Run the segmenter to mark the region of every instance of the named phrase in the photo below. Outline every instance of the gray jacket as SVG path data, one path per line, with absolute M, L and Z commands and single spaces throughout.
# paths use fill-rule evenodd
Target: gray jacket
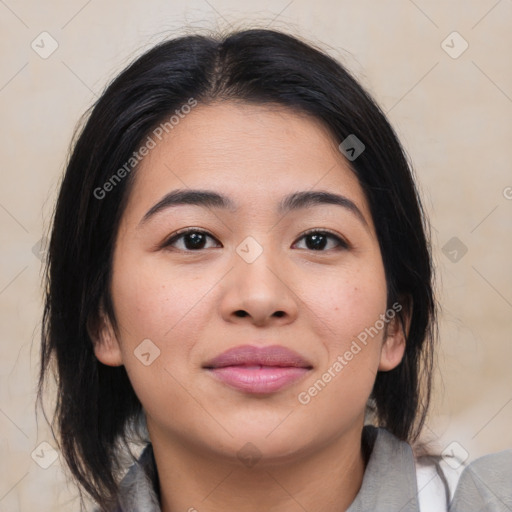
M 512 512 L 512 449 L 501 452 L 484 456 L 476 460 L 466 467 L 461 476 L 449 512 Z
M 397 438 L 385 429 L 366 425 L 363 430 L 363 444 L 368 446 L 370 452 L 361 487 L 356 497 L 346 512 L 432 512 L 440 512 L 439 509 L 433 510 L 420 509 L 418 484 L 416 461 L 410 446 Z M 463 472 L 452 503 L 450 505 L 450 490 L 439 464 L 435 464 L 435 475 L 440 475 L 441 488 L 437 487 L 436 492 L 443 495 L 436 498 L 444 503 L 441 509 L 453 512 L 512 512 L 512 451 L 488 456 L 487 461 L 477 460 L 469 466 Z M 120 484 L 120 498 L 118 506 L 113 512 L 161 512 L 158 495 L 158 481 L 152 445 L 147 444 L 136 463 L 132 465 Z M 484 508 L 489 493 L 500 498 L 491 508 Z M 486 486 L 483 480 L 495 482 L 492 492 L 481 493 Z M 93 512 L 101 512 L 97 509 Z

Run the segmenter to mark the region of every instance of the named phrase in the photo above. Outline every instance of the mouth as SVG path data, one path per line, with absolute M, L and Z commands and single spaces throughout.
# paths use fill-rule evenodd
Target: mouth
M 255 346 L 246 345 L 230 349 L 204 364 L 203 367 L 216 379 L 233 388 L 247 393 L 264 394 L 275 392 L 288 386 L 292 383 L 303 377 L 313 368 L 311 364 L 294 351 L 278 345 L 260 348 Z

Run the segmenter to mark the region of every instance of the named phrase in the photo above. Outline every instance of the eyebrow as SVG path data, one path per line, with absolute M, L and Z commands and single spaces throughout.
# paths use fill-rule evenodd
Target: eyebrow
M 228 210 L 232 212 L 236 211 L 237 207 L 231 198 L 216 192 L 210 190 L 190 189 L 177 189 L 165 195 L 161 200 L 148 210 L 139 223 L 139 227 L 144 224 L 157 214 L 169 208 L 182 205 L 193 205 L 208 208 L 214 208 Z M 330 192 L 318 190 L 319 191 L 306 191 L 296 192 L 288 195 L 283 198 L 278 205 L 277 210 L 277 214 L 285 214 L 289 212 L 317 205 L 328 204 L 340 206 L 346 209 L 356 216 L 365 226 L 368 226 L 367 221 L 360 210 L 353 201 L 344 196 Z

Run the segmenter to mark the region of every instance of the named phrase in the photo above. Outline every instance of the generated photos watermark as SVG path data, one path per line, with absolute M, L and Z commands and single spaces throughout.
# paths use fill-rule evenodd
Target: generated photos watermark
M 197 100 L 193 98 L 189 98 L 189 100 L 178 109 L 167 120 L 156 127 L 141 146 L 132 155 L 102 186 L 94 189 L 93 194 L 96 199 L 101 200 L 105 198 L 107 194 L 113 190 L 150 152 L 157 145 L 157 141 L 161 141 L 166 134 L 170 133 L 191 110 L 198 104 Z
M 368 341 L 378 335 L 384 328 L 402 309 L 402 305 L 396 302 L 383 314 L 379 315 L 379 319 L 370 327 L 366 328 L 358 334 L 357 339 L 353 340 L 349 348 L 345 351 L 343 355 L 339 355 L 336 359 L 315 383 L 306 390 L 298 393 L 298 400 L 302 405 L 306 405 L 310 403 L 311 399 L 318 395 L 349 363 L 356 355 L 360 353 L 363 347 L 367 345 Z

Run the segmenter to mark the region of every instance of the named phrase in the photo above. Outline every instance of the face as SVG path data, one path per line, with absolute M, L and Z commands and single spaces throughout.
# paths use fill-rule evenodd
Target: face
M 229 102 L 196 106 L 149 153 L 139 166 L 119 229 L 114 253 L 111 292 L 119 330 L 116 335 L 105 317 L 95 338 L 95 356 L 106 365 L 124 365 L 135 391 L 145 410 L 150 436 L 170 445 L 183 446 L 219 457 L 233 457 L 249 441 L 270 461 L 306 453 L 362 427 L 365 407 L 378 370 L 386 371 L 395 367 L 403 357 L 404 340 L 395 315 L 399 308 L 387 310 L 385 273 L 369 205 L 354 173 L 337 148 L 337 143 L 318 121 L 281 107 L 259 106 Z M 300 369 L 281 369 L 287 376 L 269 373 L 261 379 L 269 387 L 239 387 L 247 375 L 235 375 L 235 384 L 221 379 L 221 371 L 205 368 L 206 363 L 225 351 L 244 344 L 259 348 L 277 345 L 294 351 L 306 364 Z M 199 189 L 223 196 L 229 207 L 223 207 L 218 199 L 205 204 L 162 201 L 169 193 Z M 325 194 L 307 202 L 289 201 L 279 208 L 286 196 L 304 192 L 322 192 L 342 197 L 325 203 Z

